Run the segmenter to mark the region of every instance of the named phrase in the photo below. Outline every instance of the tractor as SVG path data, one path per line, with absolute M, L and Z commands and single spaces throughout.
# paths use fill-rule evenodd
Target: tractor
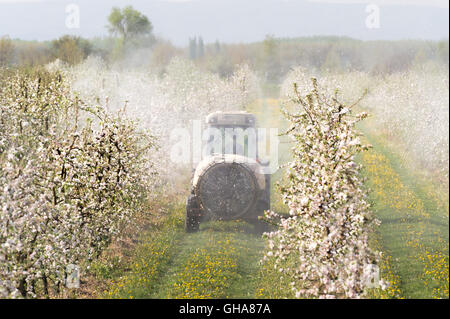
M 265 172 L 264 167 L 269 165 L 269 161 L 259 158 L 258 151 L 258 134 L 256 134 L 256 116 L 247 112 L 240 111 L 236 112 L 217 112 L 210 114 L 206 117 L 206 135 L 204 148 L 206 153 L 193 171 L 190 194 L 187 199 L 186 206 L 185 231 L 190 232 L 198 232 L 201 222 L 211 220 L 243 220 L 253 224 L 257 232 L 267 231 L 269 225 L 260 218 L 266 210 L 270 210 L 270 175 Z

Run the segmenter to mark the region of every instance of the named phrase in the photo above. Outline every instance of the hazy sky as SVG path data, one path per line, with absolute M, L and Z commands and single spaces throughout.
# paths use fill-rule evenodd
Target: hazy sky
M 107 35 L 106 20 L 112 6 L 122 7 L 130 4 L 148 16 L 154 26 L 154 33 L 179 45 L 186 45 L 189 37 L 202 36 L 206 42 L 222 41 L 227 42 L 244 42 L 259 41 L 269 34 L 279 37 L 288 37 L 322 35 L 339 35 L 368 40 L 375 39 L 437 39 L 448 38 L 449 18 L 449 0 L 248 0 L 66 0 L 0 0 L 0 36 L 4 35 L 29 40 L 46 40 L 55 38 L 65 34 L 73 34 L 89 37 Z M 74 12 L 71 4 L 75 4 L 79 11 L 79 27 L 73 28 L 68 27 L 67 21 Z

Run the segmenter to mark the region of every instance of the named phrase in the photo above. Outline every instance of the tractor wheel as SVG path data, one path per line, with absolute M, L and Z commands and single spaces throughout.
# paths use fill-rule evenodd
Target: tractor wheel
M 190 233 L 199 231 L 200 219 L 201 217 L 199 213 L 200 208 L 199 207 L 196 198 L 192 195 L 190 195 L 187 200 L 186 207 L 185 229 L 185 231 Z
M 253 223 L 255 227 L 255 231 L 262 234 L 263 233 L 269 231 L 269 224 L 265 221 L 261 219 L 257 218 L 259 219 L 253 221 Z M 266 200 L 260 200 L 257 207 L 258 211 L 258 216 L 262 216 L 264 215 L 264 211 L 269 210 L 270 210 L 270 205 L 268 201 Z
M 269 225 L 266 221 L 258 219 L 259 220 L 255 220 L 253 223 L 255 227 L 255 232 L 258 234 L 262 234 L 269 231 Z

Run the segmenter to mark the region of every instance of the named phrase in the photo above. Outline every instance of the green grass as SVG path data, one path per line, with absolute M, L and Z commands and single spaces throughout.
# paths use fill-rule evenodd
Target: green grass
M 161 225 L 146 231 L 140 237 L 140 244 L 134 249 L 134 253 L 129 262 L 129 268 L 125 269 L 121 272 L 113 276 L 113 284 L 103 293 L 102 297 L 109 298 L 148 298 L 150 294 L 159 284 L 162 276 L 170 266 L 174 255 L 176 254 L 182 238 L 181 230 L 183 226 L 183 222 L 181 212 L 181 205 L 178 205 L 165 219 Z
M 157 299 L 172 298 L 255 298 L 259 279 L 259 263 L 264 246 L 264 241 L 260 235 L 254 233 L 253 226 L 242 221 L 224 222 L 210 222 L 202 224 L 199 233 L 185 233 L 183 227 L 183 210 L 180 206 L 164 223 L 163 227 L 156 231 L 146 232 L 142 237 L 142 243 L 136 249 L 129 270 L 125 271 L 119 276 L 107 272 L 107 278 L 114 277 L 114 283 L 108 291 L 104 292 L 103 297 L 112 298 L 153 298 Z M 100 273 L 106 273 L 99 267 Z
M 369 155 L 362 155 L 362 162 L 366 167 L 365 174 L 368 179 L 367 186 L 371 188 L 370 199 L 373 205 L 373 211 L 382 222 L 378 230 L 382 251 L 392 257 L 392 272 L 398 276 L 400 280 L 398 284 L 404 298 L 417 298 L 448 297 L 448 200 L 442 200 L 440 187 L 422 171 L 414 171 L 395 151 L 388 147 L 388 142 L 381 136 L 377 135 L 363 127 L 370 143 L 374 146 Z M 429 260 L 432 254 L 439 254 L 439 262 Z M 432 269 L 438 272 L 440 276 L 430 275 L 426 270 Z
M 255 294 L 259 271 L 258 266 L 264 244 L 262 237 L 251 233 L 253 227 L 244 222 L 211 222 L 203 224 L 197 233 L 184 235 L 180 248 L 165 276 L 161 279 L 161 283 L 150 297 L 154 298 L 253 298 Z

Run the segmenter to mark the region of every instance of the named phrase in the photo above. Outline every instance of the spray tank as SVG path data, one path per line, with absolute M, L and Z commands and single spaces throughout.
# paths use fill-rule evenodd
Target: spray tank
M 240 139 L 233 136 L 228 139 L 224 136 L 230 131 L 245 132 L 249 128 L 254 130 L 256 126 L 255 115 L 245 112 L 232 112 L 226 113 L 216 112 L 207 116 L 206 121 L 208 129 L 214 129 L 216 136 L 221 133 L 223 143 L 221 148 L 203 159 L 197 166 L 194 172 L 191 185 L 191 193 L 187 200 L 186 209 L 186 218 L 185 227 L 187 232 L 194 232 L 199 230 L 200 223 L 205 220 L 232 220 L 241 219 L 255 224 L 258 231 L 265 231 L 267 224 L 257 218 L 263 215 L 264 211 L 270 209 L 270 174 L 264 174 L 261 162 L 257 156 L 257 139 L 245 138 Z M 249 151 L 253 146 L 255 156 L 248 156 Z M 225 145 L 228 140 L 230 145 Z

